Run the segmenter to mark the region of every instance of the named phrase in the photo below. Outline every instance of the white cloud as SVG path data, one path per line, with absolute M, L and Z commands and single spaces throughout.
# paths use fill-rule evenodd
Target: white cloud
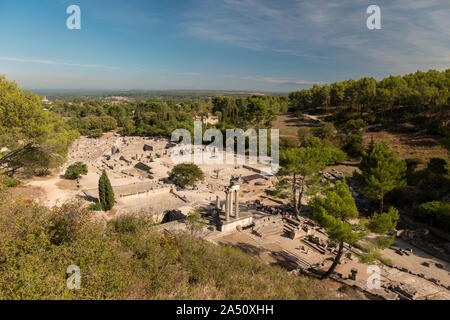
M 450 2 L 439 0 L 379 0 L 382 16 L 382 30 L 369 31 L 366 27 L 366 9 L 371 2 L 348 0 L 333 2 L 322 0 L 309 1 L 303 0 L 290 1 L 284 0 L 275 1 L 261 0 L 205 0 L 186 14 L 181 24 L 182 30 L 191 36 L 213 41 L 218 41 L 253 50 L 268 51 L 314 59 L 320 58 L 341 63 L 353 64 L 362 71 L 362 66 L 383 72 L 396 72 L 401 73 L 430 68 L 444 69 L 449 67 L 450 51 L 449 33 L 450 29 Z
M 65 66 L 77 67 L 88 68 L 96 68 L 115 69 L 119 69 L 119 67 L 115 67 L 111 66 L 96 64 L 84 64 L 68 62 L 64 62 L 48 60 L 37 59 L 29 58 L 5 57 L 4 57 L 0 56 L 0 60 L 7 61 L 23 63 L 44 64 L 48 65 Z

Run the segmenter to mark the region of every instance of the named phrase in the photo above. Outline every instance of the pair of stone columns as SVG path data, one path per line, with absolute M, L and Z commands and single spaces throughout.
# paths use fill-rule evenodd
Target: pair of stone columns
M 225 211 L 226 221 L 229 221 L 234 212 L 234 218 L 239 218 L 239 186 L 234 186 L 226 190 L 226 198 Z

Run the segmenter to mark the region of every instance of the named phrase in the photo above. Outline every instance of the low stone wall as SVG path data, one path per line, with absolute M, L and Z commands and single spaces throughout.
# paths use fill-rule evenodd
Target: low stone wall
M 249 216 L 241 217 L 241 218 L 228 221 L 223 221 L 220 227 L 221 232 L 225 232 L 236 231 L 237 226 L 241 227 L 245 227 L 251 225 L 253 222 L 253 216 Z
M 144 185 L 143 183 L 141 191 L 139 188 L 139 184 L 130 184 L 132 185 L 114 186 L 113 185 L 113 189 L 117 199 L 135 199 L 157 194 L 166 193 L 170 192 L 172 188 L 171 186 L 162 186 L 156 185 L 152 186 Z M 94 189 L 82 190 L 83 193 L 90 199 L 98 199 L 98 189 Z M 130 190 L 124 190 L 128 188 Z
M 146 197 L 150 195 L 160 194 L 163 193 L 167 193 L 171 191 L 171 187 L 165 187 L 161 188 L 157 188 L 141 192 L 134 193 L 128 194 L 122 194 L 119 196 L 122 200 L 123 198 L 130 199 L 136 199 Z

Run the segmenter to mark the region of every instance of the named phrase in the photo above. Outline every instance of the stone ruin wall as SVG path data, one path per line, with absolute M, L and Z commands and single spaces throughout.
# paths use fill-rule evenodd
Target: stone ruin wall
M 126 194 L 127 193 L 123 194 L 120 195 L 120 199 L 137 199 L 147 197 L 150 195 L 160 194 L 164 193 L 168 193 L 170 192 L 172 188 L 171 186 L 166 186 L 168 187 L 156 187 L 149 190 L 148 190 L 137 192 Z
M 166 139 L 160 138 L 124 137 L 117 134 L 99 139 L 92 139 L 84 137 L 77 139 L 69 152 L 67 166 L 75 162 L 80 161 L 85 163 L 98 169 L 108 168 L 114 172 L 119 174 L 130 175 L 127 171 L 133 169 L 136 164 L 140 162 L 149 165 L 156 159 L 170 156 L 169 150 L 165 147 L 171 142 Z M 153 150 L 144 150 L 145 145 L 153 147 Z

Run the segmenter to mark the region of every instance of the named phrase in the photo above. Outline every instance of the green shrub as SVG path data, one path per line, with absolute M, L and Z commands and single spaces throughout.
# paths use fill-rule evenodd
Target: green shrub
M 97 203 L 90 204 L 88 207 L 89 210 L 92 211 L 100 211 L 102 210 L 101 205 L 101 204 L 97 202 Z
M 346 153 L 338 148 L 334 147 L 324 147 L 322 148 L 323 160 L 324 158 L 326 164 L 329 165 L 333 165 L 339 162 L 347 161 L 347 157 Z
M 99 138 L 103 136 L 103 131 L 100 129 L 95 129 L 87 131 L 87 134 L 88 138 Z
M 82 162 L 78 162 L 76 163 L 71 165 L 67 168 L 65 173 L 64 175 L 66 179 L 74 180 L 78 179 L 81 175 L 86 175 L 88 172 L 87 166 L 83 163 Z
M 308 127 L 300 127 L 297 132 L 297 136 L 301 146 L 306 146 L 308 143 L 309 145 L 309 141 L 313 136 L 313 135 L 310 128 Z M 293 147 L 295 147 L 294 145 Z
M 113 230 L 118 233 L 123 234 L 129 233 L 134 234 L 139 230 L 142 222 L 138 217 L 131 215 L 124 215 L 112 220 L 111 225 Z
M 78 118 L 72 118 L 68 120 L 68 124 L 73 128 L 78 129 L 81 134 L 85 135 L 89 135 L 90 131 L 95 133 L 102 132 L 100 133 L 107 132 L 113 130 L 117 128 L 117 121 L 113 117 L 104 115 L 104 116 L 89 115 L 89 116 Z
M 323 146 L 324 145 L 322 140 L 318 137 L 314 136 L 310 136 L 309 138 L 306 138 L 304 142 L 301 142 L 301 146 L 304 147 L 319 148 Z
M 186 225 L 187 229 L 191 232 L 192 236 L 202 231 L 206 224 L 202 219 L 202 217 L 200 212 L 197 208 L 192 212 L 188 213 L 187 217 L 186 218 Z
M 289 197 L 289 193 L 285 191 L 286 189 L 290 188 L 290 182 L 286 179 L 282 179 L 280 180 L 274 184 L 274 189 L 265 189 L 265 193 L 270 196 L 279 198 L 283 199 L 287 199 Z
M 0 176 L 0 180 L 6 187 L 10 188 L 18 186 L 20 183 L 20 181 L 12 177 L 6 176 Z
M 87 210 L 80 210 L 78 203 L 72 202 L 74 203 L 67 203 L 60 207 L 54 209 L 49 217 L 49 223 L 48 233 L 50 242 L 56 245 L 60 245 L 64 243 L 76 241 L 80 231 L 87 222 L 88 212 Z
M 122 217 L 110 221 L 105 229 L 104 224 L 92 220 L 88 210 L 80 209 L 80 203 L 68 203 L 59 208 L 50 209 L 30 201 L 13 199 L 0 191 L 0 278 L 0 300 L 22 299 L 148 299 L 317 299 L 326 298 L 326 292 L 319 281 L 311 278 L 290 275 L 282 268 L 265 264 L 230 246 L 218 246 L 186 234 L 168 236 L 155 233 L 151 228 L 150 220 L 138 217 Z M 81 286 L 79 290 L 68 290 L 67 285 L 68 276 L 66 272 L 69 265 L 79 266 L 81 273 Z
M 444 230 L 450 231 L 450 204 L 438 201 L 433 201 L 431 202 L 423 203 L 418 211 L 418 215 L 421 219 L 425 221 L 431 225 L 441 228 Z
M 343 148 L 344 150 L 350 157 L 359 158 L 361 157 L 364 151 L 364 140 L 362 134 L 357 133 L 359 134 L 351 134 L 346 138 L 346 142 Z
M 336 130 L 335 126 L 331 123 L 325 123 L 323 127 L 318 128 L 318 132 L 317 132 L 319 137 L 324 140 L 328 140 L 332 141 L 336 136 L 337 131 Z
M 50 299 L 114 299 L 125 298 L 131 292 L 129 280 L 133 273 L 127 262 L 120 254 L 120 248 L 102 233 L 101 226 L 90 221 L 77 203 L 66 205 L 60 210 L 51 210 L 29 201 L 4 199 L 0 200 L 0 239 L 0 300 L 6 300 L 17 299 L 21 300 Z M 70 265 L 80 266 L 82 279 L 80 290 L 69 290 L 66 283 L 69 275 L 65 272 Z
M 368 247 L 366 247 L 367 252 L 365 252 L 359 255 L 358 258 L 361 263 L 368 264 L 374 264 L 376 260 L 377 260 L 384 264 L 389 266 L 393 264 L 392 263 L 390 259 L 386 258 L 384 258 L 380 252 L 374 249 L 375 248 L 371 245 Z
M 352 120 L 348 120 L 343 127 L 343 129 L 346 133 L 353 134 L 360 134 L 365 131 L 366 126 L 367 126 L 366 122 L 362 119 L 350 119 Z
M 421 162 L 420 159 L 414 158 L 407 158 L 409 159 L 405 159 L 405 160 L 407 167 L 406 173 L 407 183 L 409 186 L 417 185 L 418 181 L 418 176 L 417 178 L 416 170 L 418 166 Z
M 450 137 L 444 137 L 439 140 L 440 144 L 449 151 L 450 151 Z
M 428 163 L 427 168 L 428 171 L 432 174 L 438 176 L 443 176 L 449 173 L 448 168 L 448 164 L 446 159 L 438 158 L 431 158 Z
M 350 290 L 350 286 L 346 284 L 345 284 L 338 289 L 338 290 L 343 293 L 348 293 Z

